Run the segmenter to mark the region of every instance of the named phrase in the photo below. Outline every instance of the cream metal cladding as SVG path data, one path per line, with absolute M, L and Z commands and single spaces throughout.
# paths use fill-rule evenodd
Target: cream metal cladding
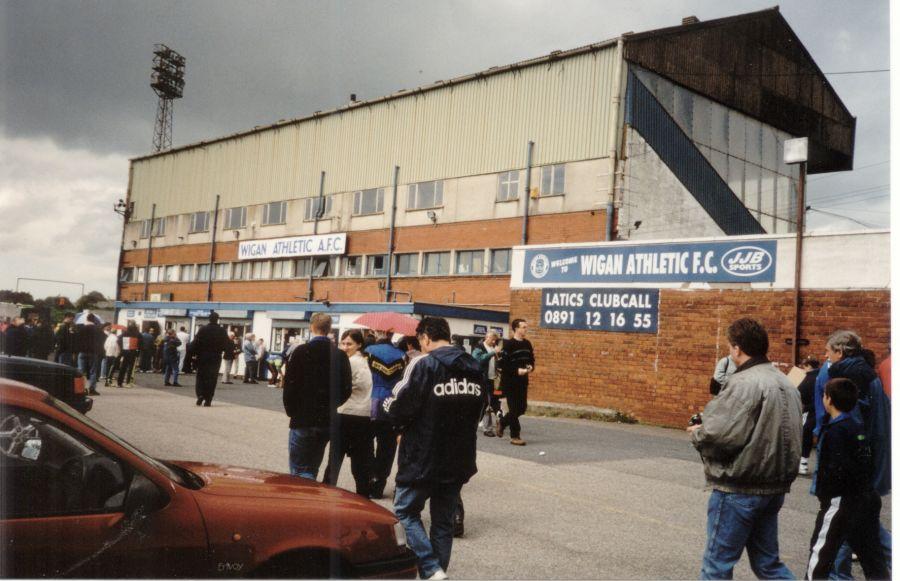
M 365 103 L 319 116 L 163 154 L 134 160 L 131 199 L 135 204 L 134 220 L 149 219 L 153 202 L 160 217 L 211 209 L 216 195 L 221 195 L 220 209 L 318 195 L 320 172 L 326 171 L 325 193 L 344 192 L 391 185 L 394 164 L 401 166 L 401 183 L 492 173 L 525 167 L 526 142 L 535 141 L 534 165 L 608 157 L 610 125 L 617 123 L 612 106 L 617 54 L 614 44 L 569 56 L 565 53 L 495 74 L 476 75 L 462 81 L 369 104 Z

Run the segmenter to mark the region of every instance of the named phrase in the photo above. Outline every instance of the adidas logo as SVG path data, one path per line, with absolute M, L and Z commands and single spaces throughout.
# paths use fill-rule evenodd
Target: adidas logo
M 453 395 L 468 395 L 481 396 L 481 385 L 475 382 L 470 382 L 466 379 L 459 380 L 452 378 L 449 382 L 445 383 L 437 384 L 433 387 L 434 394 L 439 397 Z

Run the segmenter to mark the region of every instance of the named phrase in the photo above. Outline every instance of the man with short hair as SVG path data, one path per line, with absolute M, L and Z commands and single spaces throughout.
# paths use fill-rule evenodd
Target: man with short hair
M 311 338 L 308 343 L 296 346 L 288 352 L 284 380 L 283 403 L 286 414 L 290 417 L 289 450 L 290 473 L 295 476 L 316 480 L 323 458 L 326 444 L 337 441 L 339 430 L 337 408 L 349 398 L 352 390 L 352 377 L 350 363 L 346 354 L 338 349 L 329 338 L 331 327 L 331 316 L 326 313 L 318 312 L 311 317 L 310 326 Z M 340 446 L 332 445 L 333 454 L 341 450 Z
M 230 345 L 226 331 L 218 324 L 219 314 L 212 310 L 209 316 L 209 323 L 198 330 L 193 341 L 193 349 L 197 362 L 197 370 L 195 388 L 195 392 L 197 396 L 196 405 L 210 407 L 215 392 L 219 368 L 221 364 L 223 351 L 231 346 Z
M 180 326 L 176 335 L 180 343 L 180 345 L 177 350 L 179 359 L 178 364 L 178 370 L 183 369 L 187 351 L 187 346 L 190 341 L 190 336 L 187 332 L 184 326 Z
M 759 322 L 745 317 L 732 323 L 727 330 L 731 358 L 737 366 L 727 385 L 705 408 L 701 424 L 688 427 L 693 444 L 699 452 L 704 465 L 707 486 L 712 489 L 708 507 L 707 542 L 700 575 L 701 579 L 730 579 L 735 565 L 746 547 L 752 570 L 758 578 L 787 579 L 795 577 L 779 558 L 778 537 L 778 514 L 798 472 L 801 449 L 801 404 L 799 392 L 786 377 L 770 363 L 766 356 L 769 345 L 767 333 Z
M 383 408 L 402 434 L 400 448 L 394 505 L 395 513 L 406 530 L 409 547 L 417 554 L 420 577 L 424 579 L 446 579 L 453 539 L 454 515 L 459 501 L 461 488 L 476 472 L 476 427 L 485 404 L 487 391 L 479 364 L 461 348 L 450 344 L 450 330 L 446 319 L 425 316 L 415 330 L 425 355 L 412 360 L 390 397 L 384 401 Z M 420 516 L 426 501 L 430 502 L 431 525 L 430 536 L 426 533 Z
M 397 433 L 388 416 L 381 405 L 385 399 L 389 397 L 402 376 L 406 366 L 405 353 L 391 342 L 392 331 L 378 331 L 376 342 L 364 348 L 372 375 L 373 385 L 371 394 L 372 406 L 372 429 L 374 456 L 372 467 L 372 482 L 370 488 L 370 498 L 381 499 L 393 466 L 397 445 Z
M 519 446 L 523 446 L 527 443 L 521 438 L 521 428 L 519 417 L 525 414 L 527 407 L 527 394 L 529 382 L 529 375 L 534 371 L 535 361 L 533 345 L 526 337 L 529 324 L 523 319 L 514 319 L 510 325 L 513 336 L 509 339 L 504 340 L 499 358 L 501 370 L 501 392 L 507 398 L 508 412 L 500 418 L 496 435 L 502 438 L 505 428 L 510 427 L 510 443 Z

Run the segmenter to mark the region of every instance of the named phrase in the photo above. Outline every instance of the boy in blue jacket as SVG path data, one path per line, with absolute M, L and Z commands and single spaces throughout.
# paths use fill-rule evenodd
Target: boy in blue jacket
M 885 579 L 890 578 L 879 539 L 879 519 L 881 500 L 872 483 L 873 466 L 871 449 L 866 439 L 864 426 L 850 415 L 858 400 L 858 388 L 850 379 L 836 378 L 826 382 L 823 403 L 828 416 L 821 429 L 816 495 L 821 503 L 810 545 L 810 556 L 806 579 L 828 579 L 838 550 L 846 541 L 858 556 L 866 578 Z

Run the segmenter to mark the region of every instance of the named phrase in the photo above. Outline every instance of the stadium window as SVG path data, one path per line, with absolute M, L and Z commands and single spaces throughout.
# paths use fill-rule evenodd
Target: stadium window
M 544 166 L 541 169 L 541 185 L 540 196 L 563 195 L 565 186 L 565 165 L 559 164 L 560 165 Z
M 501 202 L 518 199 L 519 176 L 519 170 L 515 170 L 511 171 L 499 173 L 497 202 Z
M 409 184 L 407 209 L 413 210 L 418 209 L 436 208 L 443 205 L 443 184 L 442 180 L 431 181 Z
M 263 216 L 262 225 L 269 225 L 284 224 L 286 216 L 286 201 L 268 202 L 263 208 Z

